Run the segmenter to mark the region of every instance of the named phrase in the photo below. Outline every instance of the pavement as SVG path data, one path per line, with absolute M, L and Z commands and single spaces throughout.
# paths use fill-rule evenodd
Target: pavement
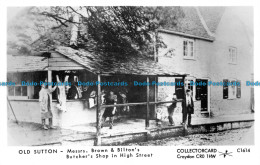
M 41 124 L 20 122 L 17 124 L 12 121 L 8 121 L 8 145 L 13 146 L 24 146 L 47 145 L 60 145 L 64 141 L 77 141 L 89 139 L 94 139 L 96 132 L 95 123 L 88 123 L 81 125 L 76 125 L 68 127 L 63 128 L 59 128 L 47 130 L 43 130 Z M 101 136 L 109 136 L 146 131 L 145 126 L 145 119 L 139 119 L 119 118 L 115 120 L 113 129 L 109 129 L 109 124 L 105 122 L 105 124 L 101 131 Z M 239 115 L 229 115 L 213 117 L 205 117 L 201 118 L 195 117 L 192 120 L 192 125 L 211 123 L 230 121 L 250 120 L 254 120 L 254 114 L 241 114 Z M 181 122 L 181 116 L 175 115 L 174 117 L 175 125 L 179 126 Z M 155 120 L 150 120 L 150 129 L 157 128 L 159 127 L 156 124 Z M 168 123 L 165 119 L 160 127 L 168 127 Z

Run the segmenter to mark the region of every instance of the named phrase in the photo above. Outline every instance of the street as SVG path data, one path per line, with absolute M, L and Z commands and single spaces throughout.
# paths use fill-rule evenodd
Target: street
M 134 146 L 193 146 L 208 145 L 212 146 L 213 145 L 242 145 L 254 145 L 254 125 L 250 128 L 238 129 L 234 130 L 230 130 L 222 132 L 205 134 L 198 134 L 190 135 L 183 137 L 179 137 L 167 138 L 159 140 L 155 140 L 146 142 L 134 143 L 127 144 L 125 145 Z

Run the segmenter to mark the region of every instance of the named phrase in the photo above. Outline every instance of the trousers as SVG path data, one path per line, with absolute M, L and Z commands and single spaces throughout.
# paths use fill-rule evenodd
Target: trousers
M 188 106 L 186 111 L 184 112 L 183 113 L 183 123 L 186 123 L 187 121 L 187 117 L 188 119 L 188 125 L 191 125 L 191 113 L 190 108 L 193 108 L 190 106 Z

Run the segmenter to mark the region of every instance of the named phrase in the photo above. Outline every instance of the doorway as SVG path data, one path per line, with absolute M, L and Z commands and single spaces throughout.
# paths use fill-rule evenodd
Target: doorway
M 206 86 L 201 86 L 200 96 L 201 100 L 201 111 L 203 112 L 207 112 L 208 110 L 208 85 L 205 85 Z M 203 79 L 200 81 L 204 84 L 204 83 L 208 84 L 208 80 L 204 79 Z

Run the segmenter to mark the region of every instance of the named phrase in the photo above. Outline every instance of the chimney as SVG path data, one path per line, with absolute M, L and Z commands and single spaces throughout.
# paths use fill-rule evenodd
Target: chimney
M 73 21 L 74 23 L 72 25 L 71 31 L 70 46 L 77 47 L 78 30 L 79 22 L 79 16 L 78 14 L 74 14 L 73 17 Z

